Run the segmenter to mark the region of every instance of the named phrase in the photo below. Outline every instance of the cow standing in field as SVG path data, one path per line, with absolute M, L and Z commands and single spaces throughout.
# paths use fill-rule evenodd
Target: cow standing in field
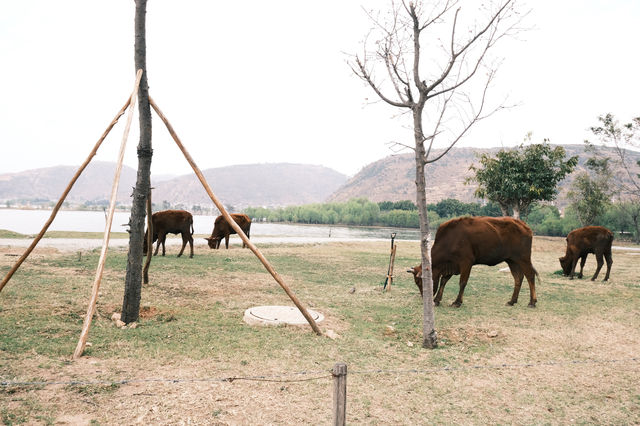
M 567 244 L 566 252 L 565 256 L 559 259 L 564 275 L 573 279 L 578 259 L 580 259 L 580 271 L 577 278 L 583 278 L 583 270 L 588 253 L 594 253 L 597 261 L 597 268 L 591 280 L 594 281 L 597 277 L 603 265 L 603 255 L 606 260 L 607 266 L 606 274 L 603 282 L 609 279 L 612 262 L 611 250 L 613 238 L 613 233 L 606 228 L 599 226 L 588 226 L 571 231 L 566 238 Z
M 182 210 L 166 210 L 152 214 L 152 243 L 158 240 L 154 255 L 157 255 L 159 247 L 162 243 L 162 256 L 165 256 L 165 242 L 167 233 L 177 234 L 181 234 L 182 240 L 182 247 L 178 255 L 179 258 L 183 253 L 187 242 L 190 244 L 190 258 L 193 258 L 193 218 L 190 212 Z M 148 230 L 146 230 L 143 246 L 143 252 L 149 255 L 147 246 Z
M 229 243 L 229 236 L 232 234 L 236 234 L 236 232 L 221 214 L 215 219 L 214 226 L 211 237 L 205 238 L 208 242 L 209 247 L 212 249 L 218 249 L 222 238 L 224 238 L 226 249 L 228 249 Z M 246 214 L 231 214 L 231 216 L 249 239 L 250 236 L 251 219 Z M 243 249 L 246 245 L 243 240 Z
M 490 217 L 464 217 L 445 222 L 439 227 L 431 250 L 434 304 L 439 305 L 447 282 L 452 276 L 460 274 L 459 293 L 452 306 L 459 307 L 463 302 L 463 294 L 473 265 L 480 264 L 492 266 L 504 261 L 509 267 L 514 280 L 514 291 L 508 305 L 513 305 L 517 302 L 523 278 L 526 277 L 529 285 L 530 295 L 529 307 L 535 307 L 537 301 L 535 289 L 535 276 L 537 272 L 531 262 L 531 249 L 533 234 L 530 228 L 522 221 L 507 217 L 498 218 Z M 422 266 L 419 265 L 407 271 L 412 273 L 422 296 Z

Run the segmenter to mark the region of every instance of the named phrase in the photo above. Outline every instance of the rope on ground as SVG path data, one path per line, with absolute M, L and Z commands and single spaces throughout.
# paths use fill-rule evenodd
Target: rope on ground
M 525 363 L 485 365 L 478 365 L 462 366 L 458 367 L 452 366 L 437 367 L 424 369 L 410 369 L 388 370 L 384 369 L 364 370 L 350 370 L 348 374 L 360 374 L 364 375 L 375 374 L 418 374 L 453 371 L 486 370 L 511 369 L 524 368 L 579 365 L 598 364 L 630 364 L 639 362 L 640 358 L 634 357 L 635 358 L 623 359 L 602 360 L 592 359 L 580 360 L 558 361 L 552 361 Z
M 265 375 L 255 376 L 235 376 L 215 378 L 156 378 L 116 380 L 110 381 L 106 380 L 68 381 L 0 381 L 0 387 L 36 386 L 40 387 L 57 385 L 78 386 L 104 385 L 109 386 L 143 383 L 168 383 L 172 384 L 183 383 L 203 383 L 244 381 L 290 383 L 311 381 L 329 378 L 333 377 L 330 369 L 321 371 L 303 371 L 269 376 Z M 396 375 L 407 374 L 422 374 L 440 372 L 452 372 L 476 370 L 494 370 L 545 367 L 557 367 L 577 365 L 616 364 L 634 364 L 640 362 L 640 358 L 635 357 L 626 359 L 599 360 L 595 359 L 560 361 L 551 361 L 509 364 L 507 363 L 491 365 L 449 366 L 420 369 L 394 369 L 350 370 L 348 375 L 392 374 Z M 293 376 L 311 376 L 300 378 L 289 378 Z

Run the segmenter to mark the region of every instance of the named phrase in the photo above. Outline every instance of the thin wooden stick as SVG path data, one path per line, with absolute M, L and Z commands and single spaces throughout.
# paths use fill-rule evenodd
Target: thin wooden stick
M 391 257 L 390 264 L 389 273 L 387 277 L 388 281 L 388 285 L 386 289 L 386 291 L 390 291 L 393 281 L 393 274 L 394 264 L 397 246 L 398 245 L 394 244 L 391 253 Z
M 169 132 L 189 163 L 213 202 L 227 221 L 242 240 L 257 257 L 298 308 L 308 322 L 315 333 L 319 335 L 323 335 L 321 331 L 314 320 L 305 308 L 271 265 L 258 249 L 249 239 L 237 223 L 232 218 L 218 199 L 214 194 L 202 173 L 178 137 L 170 123 L 160 110 L 150 96 L 149 99 L 150 104 L 164 123 Z
M 102 143 L 119 119 L 125 112 L 131 101 L 131 97 L 129 97 L 126 102 L 103 133 L 86 159 L 76 172 L 67 186 L 53 210 L 49 218 L 38 235 L 34 239 L 31 244 L 6 275 L 0 284 L 0 291 L 1 291 L 21 265 L 31 253 L 42 238 L 55 218 L 65 199 L 75 183 L 97 152 Z
M 131 97 L 131 107 L 128 114 L 127 121 L 122 140 L 118 157 L 118 161 L 113 183 L 106 225 L 105 228 L 101 253 L 94 280 L 92 294 L 87 311 L 79 341 L 73 355 L 73 359 L 79 358 L 84 351 L 89 330 L 96 307 L 98 294 L 107 254 L 111 227 L 113 219 L 119 182 L 127 140 L 135 108 L 135 102 L 138 89 L 142 75 L 142 70 L 138 70 L 136 77 L 135 85 Z

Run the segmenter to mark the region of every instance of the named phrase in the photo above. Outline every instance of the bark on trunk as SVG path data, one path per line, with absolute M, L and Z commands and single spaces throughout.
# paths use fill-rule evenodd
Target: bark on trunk
M 150 172 L 152 155 L 151 132 L 151 116 L 148 92 L 148 83 L 146 67 L 146 31 L 145 26 L 147 0 L 135 0 L 136 5 L 135 24 L 135 70 L 142 69 L 143 73 L 138 94 L 138 101 L 140 124 L 140 138 L 137 151 L 138 157 L 138 166 L 136 186 L 134 190 L 130 220 L 130 238 L 124 295 L 121 318 L 123 322 L 130 323 L 138 320 L 141 294 L 143 246 L 146 198 L 150 187 Z
M 518 219 L 520 219 L 520 207 L 518 205 L 514 205 L 513 208 L 513 218 Z
M 435 320 L 433 298 L 433 292 L 432 269 L 429 245 L 429 221 L 427 212 L 425 166 L 425 152 L 421 118 L 421 110 L 417 108 L 413 111 L 414 117 L 414 130 L 416 150 L 415 149 L 416 172 L 416 188 L 417 196 L 416 201 L 418 208 L 420 223 L 420 230 L 423 297 L 423 348 L 427 348 L 432 349 L 437 347 L 437 334 L 435 330 Z

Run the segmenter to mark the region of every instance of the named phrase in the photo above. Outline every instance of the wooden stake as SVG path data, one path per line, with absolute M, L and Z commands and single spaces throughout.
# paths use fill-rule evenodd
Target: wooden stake
M 102 143 L 119 119 L 125 112 L 127 108 L 131 103 L 131 97 L 130 97 L 111 122 L 95 145 L 83 164 L 79 168 L 63 192 L 47 221 L 40 232 L 35 238 L 23 254 L 14 265 L 4 278 L 0 284 L 0 291 L 1 291 L 21 265 L 31 253 L 42 238 L 55 218 L 58 212 L 65 200 L 68 194 L 77 180 L 96 154 Z
M 135 102 L 139 84 L 142 76 L 142 70 L 138 70 L 135 83 L 134 89 L 131 96 L 130 108 L 128 114 L 127 121 L 122 140 L 118 157 L 117 166 L 114 178 L 106 224 L 105 228 L 101 253 L 94 280 L 92 294 L 87 311 L 79 341 L 73 355 L 73 359 L 79 358 L 82 354 L 85 348 L 89 330 L 96 307 L 98 293 L 104 268 L 110 235 L 110 232 L 114 214 L 118 187 L 127 140 L 135 108 Z
M 394 243 L 391 253 L 389 272 L 387 278 L 387 284 L 386 291 L 390 291 L 393 280 L 393 275 L 394 263 L 396 252 L 397 245 L 395 244 Z
M 333 426 L 344 426 L 346 421 L 346 396 L 347 374 L 347 365 L 343 363 L 336 363 L 332 371 L 332 374 L 334 378 L 333 397 Z
M 170 123 L 152 99 L 153 98 L 149 97 L 150 104 L 164 123 L 169 132 L 189 163 L 213 202 L 227 221 L 246 245 L 258 258 L 267 270 L 299 309 L 316 334 L 323 335 L 315 321 L 304 307 L 267 260 L 258 249 L 248 238 L 238 224 L 232 218 L 221 203 L 214 194 L 200 170 L 178 137 Z

